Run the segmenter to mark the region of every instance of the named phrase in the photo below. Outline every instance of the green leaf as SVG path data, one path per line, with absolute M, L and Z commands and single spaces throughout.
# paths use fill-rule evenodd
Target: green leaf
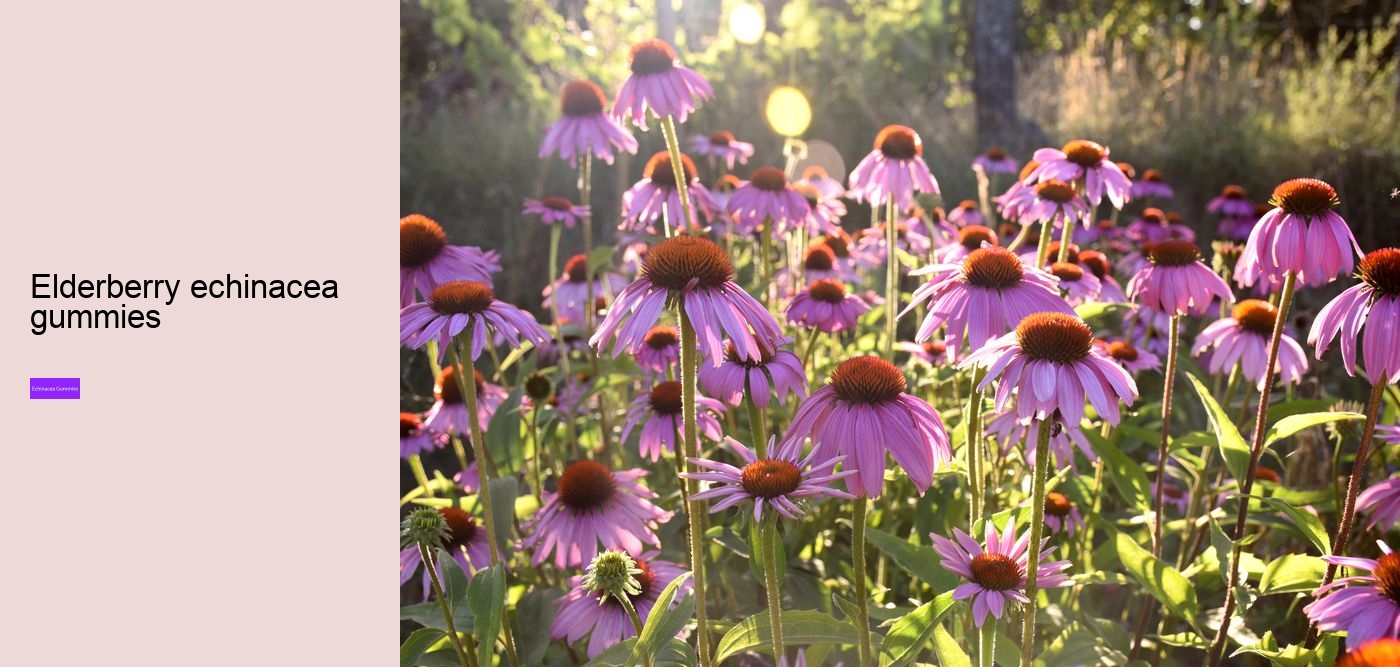
M 1366 417 L 1362 414 L 1354 412 L 1314 412 L 1284 417 L 1269 427 L 1266 434 L 1265 443 L 1266 447 L 1279 440 L 1290 437 L 1304 429 L 1332 422 L 1362 420 Z
M 874 528 L 867 528 L 866 535 L 868 541 L 873 543 L 883 552 L 914 577 L 930 585 L 936 592 L 941 593 L 953 589 L 958 583 L 958 578 L 941 567 L 931 548 L 912 544 L 904 539 Z
M 934 626 L 933 637 L 933 646 L 942 667 L 972 667 L 971 659 L 954 638 L 941 624 Z
M 1312 592 L 1319 586 L 1326 570 L 1326 562 L 1317 557 L 1295 554 L 1287 554 L 1271 561 L 1265 569 L 1260 581 L 1260 593 L 1264 595 L 1285 593 Z
M 1337 635 L 1329 634 L 1316 649 L 1308 650 L 1299 645 L 1292 645 L 1281 649 L 1277 646 L 1277 642 L 1271 631 L 1262 636 L 1258 644 L 1241 648 L 1234 652 L 1231 657 L 1243 654 L 1255 654 L 1268 659 L 1271 663 L 1280 667 L 1319 667 L 1333 664 L 1337 656 Z
M 884 640 L 879 658 L 881 667 L 909 665 L 928 644 L 935 631 L 939 627 L 939 621 L 955 603 L 950 590 L 893 622 Z
M 1194 625 L 1198 607 L 1194 588 L 1186 577 L 1177 570 L 1156 558 L 1125 533 L 1118 532 L 1116 536 L 1116 549 L 1120 560 L 1126 571 L 1142 585 L 1171 612 Z
M 555 603 L 563 594 L 560 590 L 548 588 L 542 588 L 529 591 L 517 602 L 513 619 L 515 631 L 515 637 L 520 663 L 524 665 L 542 664 L 546 653 L 552 641 L 549 635 L 550 629 L 557 607 Z
M 1306 539 L 1324 555 L 1330 554 L 1330 539 L 1326 530 L 1318 516 L 1277 498 L 1276 497 L 1253 497 L 1268 505 L 1285 513 Z
M 784 638 L 788 645 L 801 645 L 817 643 L 838 643 L 854 645 L 858 640 L 855 627 L 851 624 L 838 620 L 823 612 L 810 610 L 782 611 Z M 720 639 L 714 659 L 716 663 L 744 652 L 761 649 L 771 650 L 771 626 L 768 611 L 754 615 L 735 625 Z
M 694 614 L 696 601 L 694 595 L 686 595 L 679 604 L 671 607 L 681 586 L 691 575 L 687 572 L 673 579 L 660 594 L 644 624 L 630 657 L 631 664 L 644 664 L 644 658 L 655 653 L 685 627 Z
M 447 635 L 437 628 L 423 627 L 414 632 L 405 640 L 400 649 L 400 661 L 401 667 L 413 667 L 418 664 L 419 659 L 433 646 Z
M 1185 632 L 1165 635 L 1161 635 L 1157 638 L 1163 643 L 1172 646 L 1205 650 L 1209 649 L 1210 645 L 1209 641 L 1194 632 Z
M 1142 512 L 1150 511 L 1152 506 L 1152 486 L 1145 472 L 1140 465 L 1122 453 L 1118 447 L 1092 430 L 1084 430 L 1084 434 L 1089 440 L 1094 450 L 1105 461 L 1105 468 L 1120 496 L 1131 506 Z
M 860 617 L 860 611 L 855 603 L 833 592 L 832 598 L 836 605 L 842 612 L 846 619 L 853 623 Z
M 511 531 L 514 524 L 515 506 L 519 491 L 519 484 L 515 477 L 511 475 L 487 480 L 491 500 L 496 540 L 500 554 L 510 554 L 508 545 Z
M 1076 314 L 1083 320 L 1088 321 L 1098 318 L 1118 313 L 1128 308 L 1128 304 L 1093 301 L 1081 304 L 1074 309 Z
M 1219 439 L 1220 450 L 1230 472 L 1238 480 L 1245 480 L 1251 459 L 1250 448 L 1229 416 L 1213 397 L 1209 388 L 1193 374 L 1187 373 L 1187 377 L 1191 382 L 1205 408 L 1212 427 Z
M 747 544 L 750 568 L 756 581 L 763 581 L 766 575 L 763 570 L 763 523 L 759 521 L 751 521 Z M 783 545 L 781 535 L 775 527 L 775 536 L 777 543 L 775 547 L 775 553 L 777 564 L 776 570 L 781 578 L 786 571 L 787 555 Z
M 694 651 L 687 644 L 673 637 L 661 650 L 652 656 L 653 667 L 682 666 L 694 665 Z M 586 663 L 585 667 L 634 667 L 640 663 L 631 662 L 632 649 L 637 642 L 637 638 L 629 638 L 608 649 L 595 658 Z
M 498 563 L 487 568 L 478 570 L 469 582 L 467 592 L 467 603 L 476 621 L 473 635 L 477 644 L 478 663 L 489 666 L 495 650 L 497 636 L 501 633 L 506 596 L 506 584 L 503 566 Z
M 522 420 L 519 408 L 521 401 L 521 390 L 517 389 L 510 394 L 497 410 L 489 424 L 483 425 L 485 445 L 492 459 L 504 470 L 520 470 L 524 465 L 524 448 L 521 444 L 522 438 L 521 432 Z
M 1213 516 L 1207 515 L 1210 527 L 1210 540 L 1218 560 L 1218 568 L 1222 583 L 1228 586 L 1229 568 L 1230 570 L 1229 560 L 1233 551 L 1233 542 L 1225 534 Z

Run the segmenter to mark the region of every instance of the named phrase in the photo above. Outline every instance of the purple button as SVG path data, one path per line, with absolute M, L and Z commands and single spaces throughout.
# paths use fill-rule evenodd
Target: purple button
M 30 378 L 30 399 L 80 399 L 80 378 Z

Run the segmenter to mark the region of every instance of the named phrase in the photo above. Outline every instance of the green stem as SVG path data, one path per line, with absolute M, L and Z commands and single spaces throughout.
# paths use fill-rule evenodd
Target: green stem
M 785 656 L 782 627 L 780 578 L 777 569 L 777 558 L 776 554 L 780 538 L 776 526 L 776 515 L 772 511 L 764 521 L 762 531 L 763 562 L 773 644 L 773 654 L 776 663 Z
M 1061 244 L 1058 250 L 1057 262 L 1065 262 L 1068 260 L 1070 247 L 1072 240 L 1072 232 L 1077 221 L 1073 221 L 1066 215 L 1062 221 L 1062 232 L 1060 240 Z
M 641 635 L 644 625 L 628 595 L 625 594 L 621 595 L 616 595 L 612 596 L 624 609 L 628 616 L 636 633 L 637 638 Z M 644 657 L 646 667 L 650 667 L 653 664 L 651 655 L 648 655 Z
M 578 187 L 580 194 L 580 204 L 588 209 L 588 213 L 583 217 L 582 228 L 584 255 L 591 262 L 593 246 L 591 204 L 591 168 L 592 156 L 591 152 L 585 152 L 579 172 Z M 584 309 L 585 317 L 585 329 L 591 333 L 594 329 L 594 322 L 596 314 L 595 302 L 594 283 L 590 274 L 586 289 L 587 304 Z M 597 355 L 589 355 L 594 365 L 594 376 L 597 377 Z
M 1295 272 L 1288 272 L 1284 281 L 1273 331 L 1270 340 L 1265 368 L 1267 376 L 1260 394 L 1251 446 L 1251 458 L 1245 478 L 1241 483 L 1235 527 L 1231 538 L 1234 542 L 1230 562 L 1228 582 L 1224 607 L 1220 625 L 1209 653 L 1211 667 L 1217 667 L 1223 662 L 1228 636 L 1228 631 L 1237 603 L 1235 591 L 1240 584 L 1240 558 L 1242 551 L 1241 539 L 1244 535 L 1248 515 L 1249 499 L 1256 474 L 1257 465 L 1262 454 L 1267 423 L 1267 413 L 1273 382 L 1273 375 L 1278 359 L 1278 350 L 1292 299 L 1297 277 Z
M 691 565 L 694 576 L 693 588 L 696 599 L 696 614 L 697 624 L 696 635 L 700 667 L 708 667 L 712 664 L 710 651 L 705 592 L 705 566 L 702 546 L 704 538 L 700 503 L 691 499 L 699 490 L 696 480 L 686 479 L 685 484 L 688 491 L 685 502 L 688 521 L 688 533 L 691 556 Z M 696 389 L 698 362 L 697 335 L 682 303 L 678 308 L 681 327 L 680 356 L 682 374 L 683 436 L 680 443 L 684 453 L 678 462 L 683 473 L 688 469 L 686 458 L 698 455 L 698 428 L 696 424 Z
M 447 629 L 447 634 L 462 666 L 469 667 L 469 659 L 456 629 L 452 613 L 438 575 L 436 562 L 432 555 L 432 549 L 420 543 L 418 547 L 421 559 L 430 579 L 432 587 L 439 603 Z
M 1053 219 L 1043 222 L 1038 242 L 1036 266 L 1042 268 L 1044 267 L 1048 258 L 1048 253 L 1051 234 L 1053 233 Z
M 677 190 L 681 205 L 683 218 L 677 226 L 676 233 L 689 233 L 689 228 L 692 217 L 688 189 L 690 181 L 686 178 L 674 120 L 672 116 L 668 115 L 661 119 L 663 134 L 672 166 Z M 667 236 L 673 235 L 668 229 Z
M 570 366 L 569 352 L 566 346 L 563 331 L 563 325 L 559 313 L 559 296 L 557 291 L 551 294 L 550 307 L 551 314 L 554 324 L 554 342 L 559 354 L 560 367 L 564 378 L 574 378 Z M 558 279 L 558 259 L 560 240 L 562 232 L 562 225 L 556 224 L 551 226 L 551 231 L 549 255 L 549 272 L 550 280 Z M 564 421 L 566 436 L 566 442 L 573 443 L 577 441 L 576 423 L 573 418 L 565 416 Z M 591 276 L 585 276 L 586 280 L 591 287 Z M 591 298 L 589 306 L 585 306 L 585 313 L 591 308 Z
M 457 370 L 455 374 L 461 391 L 465 398 L 468 420 L 470 427 L 470 439 L 477 462 L 479 488 L 478 496 L 482 509 L 491 563 L 495 564 L 501 562 L 496 543 L 497 533 L 495 528 L 489 488 L 490 479 L 487 468 L 483 434 L 477 419 L 477 406 L 478 398 L 474 380 L 467 379 L 472 373 L 472 366 L 464 363 L 461 352 L 463 338 L 469 339 L 474 324 L 470 324 L 454 342 L 451 348 L 452 360 Z
M 978 639 L 977 654 L 979 667 L 994 667 L 995 653 L 995 646 L 997 635 L 998 622 L 995 618 L 989 620 L 978 630 Z
M 420 455 L 414 454 L 409 458 L 409 464 L 415 478 L 427 497 L 434 497 L 435 495 L 429 483 Z
M 897 333 L 896 318 L 898 313 L 899 291 L 899 276 L 897 250 L 898 232 L 896 221 L 896 203 L 894 198 L 890 197 L 887 204 L 886 227 L 887 272 L 886 279 L 886 311 L 885 315 L 886 333 L 883 350 L 886 359 L 892 359 L 895 339 Z
M 1345 556 L 1354 517 L 1355 505 L 1360 485 L 1365 476 L 1371 446 L 1384 395 L 1385 381 L 1383 378 L 1373 384 L 1368 404 L 1363 432 L 1350 477 L 1338 532 L 1332 544 L 1332 555 Z M 1325 586 L 1331 582 L 1336 573 L 1337 565 L 1329 565 L 1327 572 L 1322 585 Z
M 974 369 L 971 381 L 966 423 L 966 435 L 968 466 L 968 472 L 970 480 L 970 527 L 975 530 L 984 516 L 985 496 L 984 486 L 985 476 L 983 469 L 984 460 L 981 416 L 984 400 L 983 392 L 977 388 L 986 372 L 985 367 L 979 366 Z
M 1162 423 L 1156 479 L 1152 543 L 1153 556 L 1160 559 L 1162 554 L 1162 519 L 1165 513 L 1164 501 L 1171 414 L 1174 382 L 1176 370 L 1179 342 L 1180 314 L 1173 314 L 1170 320 L 1169 345 L 1166 363 L 1162 405 Z
M 754 445 L 756 449 L 757 455 L 760 460 L 768 458 L 766 424 L 759 408 L 753 398 L 749 380 L 745 378 L 745 392 L 744 401 L 746 405 Z
M 872 659 L 873 652 L 869 636 L 870 632 L 869 611 L 869 595 L 866 578 L 867 571 L 865 550 L 866 546 L 865 538 L 868 503 L 869 499 L 864 496 L 858 496 L 853 503 L 853 538 L 852 542 L 853 576 L 855 587 L 855 601 L 858 611 L 857 625 L 859 660 L 860 667 L 868 667 L 873 664 Z
M 1028 552 L 1026 592 L 1029 601 L 1026 605 L 1021 642 L 1021 667 L 1031 667 L 1034 656 L 1034 643 L 1036 623 L 1036 611 L 1038 603 L 1037 572 L 1040 557 L 1045 507 L 1047 469 L 1049 465 L 1051 422 L 1043 419 L 1039 424 L 1036 459 L 1033 476 L 1032 517 Z

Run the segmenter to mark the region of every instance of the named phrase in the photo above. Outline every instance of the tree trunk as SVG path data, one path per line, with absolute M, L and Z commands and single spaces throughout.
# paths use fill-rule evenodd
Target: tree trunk
M 1016 13 L 1019 4 L 1018 0 L 978 0 L 975 5 L 972 38 L 974 69 L 973 87 L 979 150 L 1012 142 L 1017 132 L 1014 57 Z

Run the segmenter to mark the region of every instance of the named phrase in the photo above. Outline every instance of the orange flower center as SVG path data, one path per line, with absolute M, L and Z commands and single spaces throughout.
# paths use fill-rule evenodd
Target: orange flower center
M 890 125 L 883 128 L 877 135 L 873 145 L 885 156 L 893 159 L 908 160 L 922 154 L 922 144 L 920 136 L 911 128 L 900 125 Z
M 796 490 L 801 482 L 801 474 L 797 467 L 788 461 L 770 459 L 753 462 L 745 466 L 741 473 L 741 485 L 744 490 L 755 497 L 770 499 L 786 495 Z
M 649 400 L 654 412 L 663 415 L 673 415 L 680 414 L 682 410 L 682 384 L 678 381 L 664 381 L 655 385 L 650 392 Z
M 1139 356 L 1139 352 L 1134 346 L 1127 342 L 1123 341 L 1115 341 L 1108 344 L 1107 349 L 1108 354 L 1113 358 L 1120 361 L 1129 362 L 1137 360 Z
M 663 150 L 655 154 L 649 159 L 644 168 L 643 176 L 659 187 L 673 188 L 677 187 L 675 173 L 669 153 Z M 681 155 L 683 172 L 687 185 L 695 180 L 697 172 L 696 166 L 689 156 L 683 153 Z
M 983 553 L 975 556 L 971 559 L 970 567 L 973 581 L 985 589 L 1003 591 L 1019 587 L 1022 573 L 1019 565 L 1006 554 Z
M 1050 268 L 1051 273 L 1061 280 L 1072 281 L 1080 281 L 1084 276 L 1084 272 L 1078 265 L 1067 262 L 1053 262 Z
M 434 311 L 443 315 L 466 314 L 476 314 L 486 310 L 494 303 L 495 295 L 491 287 L 477 281 L 455 281 L 438 285 L 429 296 L 428 301 Z
M 1232 310 L 1231 317 L 1236 320 L 1243 329 L 1255 333 L 1266 336 L 1272 335 L 1273 330 L 1277 316 L 1277 308 L 1265 301 L 1254 299 L 1248 299 L 1238 303 Z
M 959 230 L 958 237 L 958 242 L 965 248 L 970 251 L 980 249 L 984 243 L 988 243 L 994 246 L 999 244 L 996 234 L 989 228 L 981 225 L 969 225 Z
M 1290 214 L 1306 216 L 1315 216 L 1341 204 L 1334 187 L 1323 181 L 1309 178 L 1287 180 L 1276 187 L 1268 203 Z
M 837 397 L 846 402 L 874 405 L 886 403 L 895 399 L 906 390 L 906 381 L 902 373 L 889 361 L 873 356 L 860 356 L 848 360 L 840 364 L 831 374 L 830 383 Z
M 616 482 L 610 470 L 598 462 L 587 460 L 580 460 L 569 465 L 557 482 L 558 496 L 565 505 L 576 511 L 584 511 L 600 507 L 610 500 L 616 492 Z
M 587 281 L 587 256 L 583 254 L 577 254 L 570 258 L 566 263 L 564 269 L 569 281 L 573 283 L 581 283 Z
M 1063 146 L 1062 151 L 1069 161 L 1086 168 L 1097 166 L 1104 158 L 1107 151 L 1103 146 L 1095 142 L 1086 140 L 1073 140 Z
M 1095 276 L 1101 280 L 1107 276 L 1111 275 L 1111 265 L 1108 259 L 1104 253 L 1094 250 L 1086 250 L 1078 253 L 1078 262 L 1090 270 Z
M 1392 248 L 1383 248 L 1371 252 L 1362 258 L 1359 264 L 1358 274 L 1361 279 L 1376 290 L 1388 295 L 1400 295 L 1400 249 Z
M 836 257 L 835 253 L 831 247 L 825 244 L 814 244 L 807 249 L 804 259 L 804 270 L 829 271 L 833 269 Z
M 670 45 L 660 39 L 650 39 L 635 44 L 630 50 L 630 64 L 632 73 L 636 75 L 646 75 L 663 73 L 670 70 L 675 66 L 676 54 Z
M 421 426 L 421 420 L 418 415 L 411 413 L 400 413 L 401 438 L 406 438 L 417 433 Z
M 1244 188 L 1238 185 L 1227 185 L 1222 189 L 1221 196 L 1228 199 L 1242 199 L 1246 198 L 1246 192 Z
M 1039 313 L 1026 317 L 1016 328 L 1017 338 L 1024 353 L 1034 359 L 1046 360 L 1063 364 L 1079 360 L 1088 356 L 1094 340 L 1091 329 L 1081 320 L 1075 316 L 1061 313 Z
M 455 376 L 456 372 L 455 367 L 446 365 L 443 369 L 437 389 L 437 396 L 443 403 L 451 405 L 459 405 L 465 402 L 463 394 Z M 482 394 L 485 378 L 481 372 L 474 369 L 473 374 L 475 388 L 478 396 Z
M 1379 638 L 1367 642 L 1358 647 L 1353 649 L 1335 663 L 1335 667 L 1393 667 L 1400 664 L 1400 639 L 1388 638 Z
M 405 268 L 415 268 L 425 265 L 437 256 L 447 244 L 447 236 L 439 224 L 423 215 L 412 214 L 401 219 L 400 238 L 401 266 Z
M 1003 247 L 973 249 L 963 261 L 963 274 L 968 283 L 976 286 L 994 289 L 1005 289 L 1019 284 L 1023 276 L 1023 267 L 1018 257 Z
M 818 301 L 835 304 L 840 303 L 846 298 L 846 290 L 842 282 L 834 279 L 826 278 L 811 282 L 808 287 L 810 297 Z
M 712 133 L 708 136 L 708 140 L 712 145 L 728 146 L 735 140 L 735 136 L 731 133 L 727 131 L 717 131 Z
M 1183 266 L 1195 263 L 1200 257 L 1199 249 L 1192 241 L 1174 240 L 1168 240 L 1153 244 L 1151 248 L 1147 253 L 1149 260 L 1154 264 L 1164 266 Z
M 775 167 L 767 166 L 759 168 L 753 172 L 750 181 L 756 188 L 766 191 L 773 192 L 781 192 L 787 187 L 787 179 L 786 174 L 782 170 Z
M 1372 573 L 1376 581 L 1376 589 L 1396 603 L 1400 603 L 1400 553 L 1390 553 L 1382 556 L 1378 559 L 1376 567 Z
M 575 80 L 565 85 L 560 95 L 560 105 L 561 111 L 564 115 L 574 117 L 590 116 L 602 113 L 606 104 L 606 98 L 602 89 L 590 81 L 582 80 Z
M 671 326 L 662 325 L 651 328 L 644 337 L 644 343 L 650 348 L 654 350 L 661 350 L 676 345 L 679 340 L 678 330 Z
M 1068 516 L 1072 508 L 1072 504 L 1066 495 L 1056 492 L 1049 492 L 1046 497 L 1045 506 L 1045 513 L 1052 516 L 1063 517 Z
M 477 531 L 477 525 L 472 516 L 465 511 L 455 507 L 445 507 L 438 510 L 442 516 L 450 532 L 443 545 L 448 551 L 454 553 L 461 548 L 466 546 L 473 538 Z
M 711 289 L 718 288 L 732 279 L 734 274 L 733 265 L 722 249 L 715 243 L 702 237 L 683 235 L 664 240 L 652 247 L 645 258 L 641 272 L 652 284 L 671 290 L 681 290 L 686 288 L 692 280 L 698 280 L 699 287 Z
M 985 157 L 991 160 L 1001 160 L 1006 158 L 1006 152 L 1001 147 L 991 147 L 985 153 Z
M 1036 185 L 1036 194 L 1043 199 L 1059 204 L 1064 204 L 1072 200 L 1075 195 L 1074 189 L 1072 185 L 1060 180 L 1052 179 L 1041 182 Z

